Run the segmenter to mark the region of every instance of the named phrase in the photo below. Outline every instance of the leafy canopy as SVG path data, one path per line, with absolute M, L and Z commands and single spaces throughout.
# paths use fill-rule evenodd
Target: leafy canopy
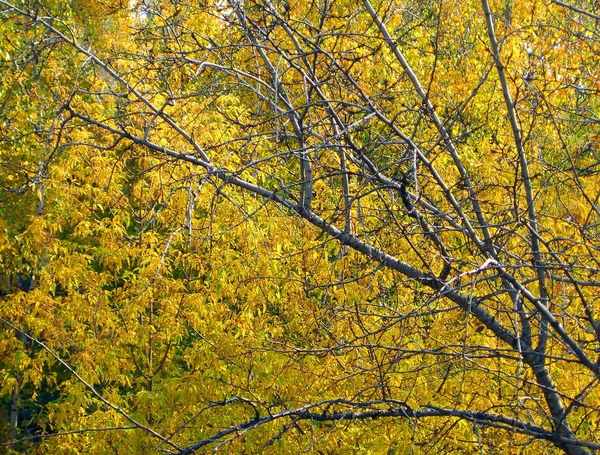
M 417 2 L 285 1 L 0 1 L 0 106 L 0 264 L 2 297 L 0 301 L 0 439 L 7 453 L 186 453 L 223 450 L 232 453 L 584 453 L 599 448 L 599 229 L 599 13 L 594 2 Z

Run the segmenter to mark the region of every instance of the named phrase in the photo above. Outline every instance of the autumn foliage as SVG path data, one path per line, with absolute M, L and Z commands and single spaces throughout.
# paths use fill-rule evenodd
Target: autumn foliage
M 586 0 L 475 1 L 285 0 L 103 0 L 0 0 L 0 450 L 7 454 L 310 453 L 332 454 L 557 453 L 580 455 L 600 449 L 600 4 Z

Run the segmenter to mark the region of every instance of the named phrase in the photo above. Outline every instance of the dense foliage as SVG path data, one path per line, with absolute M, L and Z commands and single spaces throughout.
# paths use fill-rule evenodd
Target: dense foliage
M 233 453 L 562 453 L 577 455 L 600 449 L 600 177 L 600 4 L 588 0 L 468 1 L 324 0 L 145 0 L 0 0 L 0 293 L 0 447 L 8 453 L 72 454 Z

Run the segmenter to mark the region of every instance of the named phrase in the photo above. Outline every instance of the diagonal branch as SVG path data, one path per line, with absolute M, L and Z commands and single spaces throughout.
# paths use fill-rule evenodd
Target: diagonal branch
M 146 139 L 138 137 L 128 132 L 118 129 L 74 111 L 69 105 L 63 108 L 73 117 L 122 137 L 156 152 L 203 167 L 207 170 L 209 175 L 218 178 L 224 182 L 264 197 L 296 213 L 302 218 L 345 245 L 363 254 L 384 266 L 396 271 L 406 277 L 426 286 L 459 305 L 462 309 L 471 313 L 483 324 L 494 333 L 496 337 L 517 350 L 518 341 L 515 335 L 503 325 L 482 306 L 479 300 L 462 294 L 455 289 L 450 288 L 445 281 L 432 274 L 423 271 L 377 248 L 327 221 L 312 211 L 301 205 L 296 204 L 278 193 L 251 183 L 237 176 L 237 174 L 227 169 L 217 168 L 189 154 L 181 153 L 153 143 Z
M 583 9 L 574 6 L 559 0 L 550 0 L 552 4 L 553 3 L 556 4 L 568 9 L 587 16 L 597 20 L 600 20 L 600 16 Z
M 0 321 L 20 334 L 38 345 L 46 351 L 58 362 L 64 367 L 81 383 L 92 393 L 92 395 L 108 407 L 116 412 L 123 417 L 137 428 L 141 429 L 166 444 L 177 450 L 182 450 L 180 447 L 155 431 L 139 422 L 132 417 L 121 408 L 113 404 L 96 391 L 93 385 L 89 383 L 51 349 L 46 344 L 30 335 L 3 318 L 0 318 Z

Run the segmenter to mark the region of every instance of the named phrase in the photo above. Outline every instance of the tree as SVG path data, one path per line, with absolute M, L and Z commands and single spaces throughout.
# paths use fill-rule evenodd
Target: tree
M 388 2 L 325 0 L 308 4 L 273 1 L 21 2 L 0 0 L 2 11 L 2 203 L 3 332 L 0 339 L 3 406 L 8 419 L 1 429 L 12 451 L 48 453 L 189 453 L 204 450 L 292 453 L 470 453 L 475 452 L 584 454 L 599 449 L 600 322 L 597 317 L 599 255 L 598 15 L 593 2 L 447 3 L 423 0 L 407 7 Z

